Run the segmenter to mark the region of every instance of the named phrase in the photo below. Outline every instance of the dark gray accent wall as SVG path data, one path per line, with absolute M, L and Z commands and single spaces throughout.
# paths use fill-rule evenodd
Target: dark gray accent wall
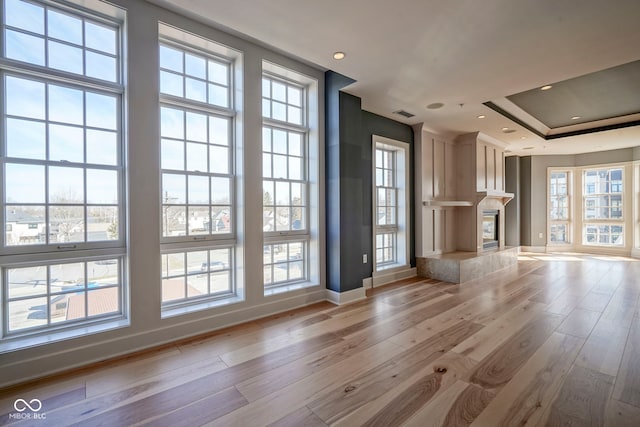
M 341 89 L 354 81 L 329 70 L 325 75 L 326 107 L 326 206 L 327 218 L 326 222 L 327 244 L 327 288 L 337 292 L 343 292 L 362 287 L 362 280 L 372 276 L 373 245 L 372 166 L 373 153 L 372 146 L 372 135 L 378 135 L 412 144 L 413 134 L 411 127 L 362 110 L 360 98 L 341 91 Z M 411 263 L 415 266 L 415 243 L 412 235 L 411 246 Z M 368 254 L 368 261 L 365 265 L 362 261 L 362 254 Z M 413 168 L 413 145 L 409 161 Z M 411 206 L 411 221 L 413 229 L 414 214 Z M 411 179 L 409 191 L 413 193 L 413 183 Z
M 520 209 L 521 213 L 520 224 L 520 244 L 523 246 L 531 246 L 531 163 L 531 156 L 530 156 L 520 158 Z
M 343 207 L 341 203 L 342 185 L 342 169 L 348 160 L 341 158 L 341 150 L 342 132 L 346 125 L 341 123 L 341 89 L 355 81 L 349 78 L 334 72 L 328 71 L 325 75 L 325 152 L 326 172 L 325 176 L 326 184 L 325 191 L 326 223 L 327 277 L 327 288 L 337 292 L 341 291 L 342 266 L 341 257 L 342 251 L 341 224 Z M 360 115 L 358 111 L 358 120 Z
M 505 159 L 505 191 L 514 194 L 514 198 L 505 206 L 505 244 L 508 246 L 520 246 L 521 217 L 520 206 L 520 184 L 521 180 L 520 171 L 520 159 L 516 156 L 510 156 Z

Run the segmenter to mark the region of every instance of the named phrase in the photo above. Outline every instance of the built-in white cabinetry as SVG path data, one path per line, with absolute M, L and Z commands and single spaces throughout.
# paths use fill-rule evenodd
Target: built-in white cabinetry
M 504 192 L 504 149 L 506 144 L 480 133 L 474 133 L 463 135 L 453 140 L 434 135 L 419 124 L 414 127 L 415 142 L 416 234 L 416 257 L 423 257 L 456 251 L 482 251 L 482 209 L 491 209 L 501 211 L 499 229 L 504 230 L 504 206 L 513 195 Z M 504 246 L 504 233 L 500 233 L 500 246 Z

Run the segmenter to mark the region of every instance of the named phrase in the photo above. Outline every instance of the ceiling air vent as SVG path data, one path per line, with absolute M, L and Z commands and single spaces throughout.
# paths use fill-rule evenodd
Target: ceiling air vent
M 411 118 L 415 116 L 415 115 L 404 110 L 397 110 L 399 111 L 395 111 L 392 113 L 397 114 L 403 116 L 406 118 Z

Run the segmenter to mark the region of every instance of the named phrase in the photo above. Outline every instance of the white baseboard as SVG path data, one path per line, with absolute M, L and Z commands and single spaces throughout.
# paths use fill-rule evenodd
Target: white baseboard
M 360 287 L 349 291 L 343 292 L 336 292 L 332 290 L 326 289 L 326 298 L 328 301 L 338 305 L 340 305 L 361 300 L 366 298 L 366 291 L 364 287 Z
M 363 284 L 363 288 L 366 290 L 367 289 L 372 289 L 373 287 L 373 279 L 374 278 L 370 277 L 362 280 Z
M 417 268 L 413 267 L 410 267 L 401 269 L 388 272 L 383 271 L 375 273 L 371 280 L 371 287 L 379 287 L 396 281 L 413 277 L 417 277 Z
M 631 257 L 636 258 L 640 258 L 640 248 L 633 248 L 631 252 Z

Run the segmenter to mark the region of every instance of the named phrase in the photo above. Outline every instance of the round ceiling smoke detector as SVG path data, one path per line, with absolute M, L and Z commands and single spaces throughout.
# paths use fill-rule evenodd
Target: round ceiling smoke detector
M 427 106 L 428 109 L 433 109 L 431 110 L 443 108 L 444 104 L 440 102 L 435 102 L 437 103 L 432 103 L 428 105 Z

